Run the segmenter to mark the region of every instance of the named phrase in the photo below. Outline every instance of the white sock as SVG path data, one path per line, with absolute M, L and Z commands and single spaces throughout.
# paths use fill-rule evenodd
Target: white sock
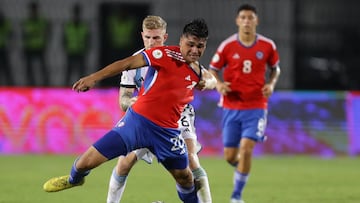
M 142 148 L 138 149 L 134 151 L 136 155 L 138 161 L 139 160 L 148 152 L 148 149 L 146 148 Z
M 201 203 L 212 203 L 211 193 L 210 190 L 209 183 L 207 175 L 205 171 L 202 167 L 200 167 L 192 171 L 194 176 L 196 188 L 197 188 L 197 195 Z
M 115 168 L 114 168 L 110 179 L 107 200 L 107 203 L 119 203 L 123 194 L 126 184 L 127 176 L 128 175 L 122 176 L 117 175 L 116 170 Z

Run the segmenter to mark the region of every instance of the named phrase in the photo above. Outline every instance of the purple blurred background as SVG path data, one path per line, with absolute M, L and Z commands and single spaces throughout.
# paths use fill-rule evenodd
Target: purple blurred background
M 0 88 L 0 154 L 16 154 L 35 153 L 66 154 L 81 153 L 97 139 L 110 129 L 123 114 L 117 105 L 118 88 L 96 89 L 86 93 L 78 94 L 66 88 Z M 305 154 L 329 157 L 344 155 L 360 155 L 360 136 L 359 132 L 360 116 L 360 92 L 332 91 L 277 91 L 270 99 L 267 130 L 266 128 L 267 141 L 257 145 L 255 155 L 274 154 Z M 204 148 L 200 155 L 207 156 L 222 156 L 221 125 L 222 110 L 217 107 L 218 95 L 216 91 L 198 92 L 193 103 L 196 113 L 196 129 L 198 137 Z

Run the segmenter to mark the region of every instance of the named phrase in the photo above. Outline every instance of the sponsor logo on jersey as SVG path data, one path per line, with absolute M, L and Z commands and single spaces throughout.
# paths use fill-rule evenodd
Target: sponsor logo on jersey
M 234 59 L 240 59 L 240 55 L 237 53 L 236 53 L 231 57 Z
M 189 75 L 185 77 L 185 80 L 190 81 L 191 81 L 191 79 L 190 75 Z
M 128 79 L 127 75 L 126 74 L 122 74 L 121 79 L 121 81 L 127 81 Z
M 187 86 L 186 88 L 191 89 L 191 90 L 196 86 L 197 82 L 193 81 L 192 80 L 192 84 Z

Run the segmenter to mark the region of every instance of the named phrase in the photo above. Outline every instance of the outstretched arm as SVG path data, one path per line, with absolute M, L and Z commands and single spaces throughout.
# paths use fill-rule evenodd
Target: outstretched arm
M 96 72 L 82 78 L 75 82 L 72 88 L 73 90 L 78 91 L 83 91 L 81 92 L 87 91 L 95 86 L 96 83 L 102 80 L 118 74 L 122 72 L 123 71 L 133 69 L 140 68 L 147 65 L 145 60 L 142 54 L 138 54 L 138 55 L 131 56 L 121 60 L 116 61 L 113 63 L 108 65 L 102 69 Z

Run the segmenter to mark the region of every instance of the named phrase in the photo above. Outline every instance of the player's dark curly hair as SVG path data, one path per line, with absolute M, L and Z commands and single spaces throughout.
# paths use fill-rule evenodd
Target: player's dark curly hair
M 183 30 L 183 32 L 182 34 L 186 36 L 188 35 L 192 35 L 197 37 L 200 38 L 208 38 L 208 36 L 209 30 L 208 32 L 208 27 L 204 19 L 200 18 L 199 18 L 191 21 L 190 23 L 186 24 Z

